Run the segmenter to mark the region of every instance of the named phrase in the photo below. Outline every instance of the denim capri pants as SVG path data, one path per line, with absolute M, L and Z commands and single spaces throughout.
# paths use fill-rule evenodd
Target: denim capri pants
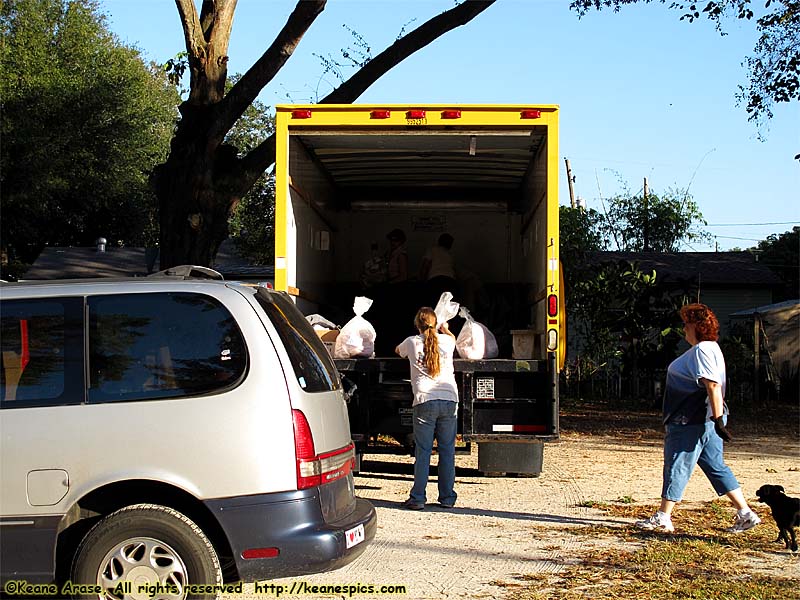
M 714 430 L 714 421 L 707 421 L 703 424 L 667 424 L 664 451 L 664 461 L 662 498 L 676 503 L 681 500 L 695 465 L 699 465 L 712 485 L 717 494 L 721 496 L 740 487 L 730 468 L 725 464 L 723 456 L 723 441 Z

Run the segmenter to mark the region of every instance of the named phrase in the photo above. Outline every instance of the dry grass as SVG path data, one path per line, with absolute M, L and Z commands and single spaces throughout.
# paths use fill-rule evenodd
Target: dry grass
M 640 531 L 632 527 L 595 527 L 572 530 L 577 534 L 591 538 L 614 537 L 627 544 L 616 544 L 610 549 L 590 549 L 573 564 L 556 574 L 540 574 L 522 577 L 512 589 L 509 585 L 509 598 L 513 600 L 545 600 L 589 598 L 604 600 L 634 599 L 665 600 L 676 598 L 734 600 L 780 600 L 800 599 L 800 589 L 796 577 L 800 557 L 784 552 L 782 547 L 774 542 L 777 529 L 767 512 L 760 512 L 764 524 L 744 534 L 730 534 L 725 531 L 732 521 L 732 512 L 729 506 L 720 501 L 713 501 L 692 509 L 681 508 L 673 517 L 680 533 L 668 535 Z M 633 506 L 625 502 L 612 503 L 586 503 L 615 517 L 634 518 L 650 515 L 656 507 Z M 782 574 L 776 575 L 763 573 L 749 567 L 754 557 L 786 564 Z

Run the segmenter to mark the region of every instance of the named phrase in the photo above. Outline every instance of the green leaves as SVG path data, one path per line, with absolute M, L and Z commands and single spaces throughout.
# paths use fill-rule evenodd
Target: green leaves
M 43 245 L 92 245 L 97 237 L 107 237 L 111 244 L 144 245 L 155 233 L 156 201 L 148 186 L 148 172 L 166 156 L 176 119 L 178 96 L 157 66 L 145 64 L 137 50 L 123 45 L 108 29 L 95 1 L 16 0 L 0 4 L 0 29 L 4 38 L 0 48 L 0 91 L 3 100 L 1 156 L 3 218 L 0 232 L 4 248 L 23 262 L 31 262 Z

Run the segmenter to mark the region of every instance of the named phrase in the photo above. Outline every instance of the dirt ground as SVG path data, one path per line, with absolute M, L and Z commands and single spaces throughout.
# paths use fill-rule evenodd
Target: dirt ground
M 526 576 L 538 573 L 555 573 L 576 562 L 584 552 L 610 544 L 633 544 L 622 537 L 592 535 L 591 526 L 629 527 L 633 520 L 613 517 L 589 505 L 593 502 L 621 502 L 641 506 L 641 516 L 648 516 L 660 498 L 662 445 L 658 414 L 652 411 L 633 412 L 597 407 L 563 410 L 560 442 L 545 444 L 543 473 L 538 478 L 484 477 L 477 471 L 477 451 L 457 457 L 457 508 L 448 511 L 430 503 L 423 512 L 412 512 L 399 508 L 411 488 L 413 458 L 406 456 L 368 455 L 356 480 L 357 494 L 372 501 L 378 510 L 379 526 L 376 538 L 360 558 L 341 570 L 323 574 L 271 582 L 288 587 L 302 580 L 309 585 L 344 585 L 405 586 L 405 597 L 416 599 L 469 598 L 501 598 L 511 589 L 526 585 Z M 765 518 L 770 509 L 755 502 L 754 491 L 765 482 L 782 484 L 789 495 L 800 496 L 800 416 L 795 406 L 774 413 L 758 412 L 746 419 L 732 416 L 728 426 L 735 438 L 726 448 L 726 458 L 756 511 Z M 800 559 L 776 544 L 775 551 L 752 567 L 764 572 L 800 578 Z M 672 520 L 680 532 L 682 510 L 717 497 L 703 474 L 697 469 Z M 302 596 L 321 598 L 380 598 L 380 593 L 344 593 L 321 593 Z M 428 489 L 429 500 L 436 500 L 435 468 Z M 297 598 L 284 590 L 280 598 Z M 776 528 L 770 521 L 760 526 Z

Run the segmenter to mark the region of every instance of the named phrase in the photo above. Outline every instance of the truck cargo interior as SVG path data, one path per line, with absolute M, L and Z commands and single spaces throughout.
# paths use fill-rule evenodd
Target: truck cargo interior
M 402 127 L 376 135 L 369 131 L 325 129 L 290 132 L 288 148 L 289 200 L 286 244 L 294 248 L 296 258 L 289 267 L 300 309 L 306 314 L 317 313 L 342 326 L 351 316 L 354 296 L 364 295 L 376 301 L 365 316 L 377 329 L 376 354 L 387 357 L 404 337 L 414 333 L 412 322 L 416 309 L 425 304 L 433 305 L 435 299 L 426 298 L 418 274 L 422 257 L 444 231 L 452 236 L 459 291 L 454 299 L 468 308 L 475 318 L 490 328 L 497 338 L 501 358 L 512 358 L 512 330 L 545 331 L 544 312 L 533 308 L 546 297 L 546 265 L 554 242 L 547 237 L 547 127 L 534 125 L 525 130 L 495 127 L 491 129 L 449 127 L 423 133 Z M 360 281 L 361 270 L 376 243 L 381 254 L 388 250 L 387 232 L 399 228 L 406 234 L 410 281 L 365 289 Z M 545 358 L 546 352 L 537 335 L 533 358 Z M 456 334 L 461 323 L 454 319 L 452 328 Z

